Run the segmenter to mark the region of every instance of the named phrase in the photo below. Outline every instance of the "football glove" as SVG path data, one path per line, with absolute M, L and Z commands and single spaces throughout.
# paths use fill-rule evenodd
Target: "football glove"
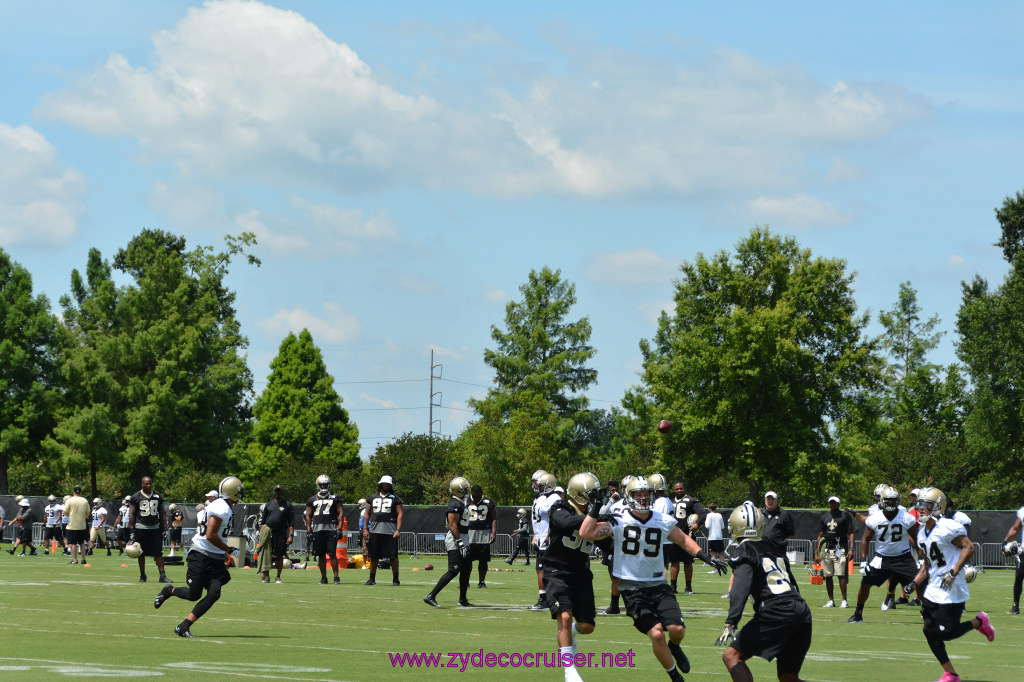
M 716 558 L 708 558 L 710 559 L 705 563 L 710 566 L 717 571 L 718 575 L 724 575 L 728 570 L 728 565 L 727 563 Z
M 468 556 L 468 548 L 461 539 L 457 543 L 457 548 L 460 553 L 461 557 L 464 559 Z
M 911 582 L 903 586 L 902 591 L 904 596 L 909 598 L 916 590 L 916 582 Z
M 951 589 L 953 586 L 957 575 L 950 571 L 943 576 L 940 586 L 942 589 L 947 591 Z
M 868 566 L 867 561 L 861 561 L 860 563 L 859 570 L 862 575 L 866 575 L 867 574 L 869 570 Z
M 603 503 L 604 496 L 606 491 L 601 488 L 594 488 L 588 491 L 588 501 L 592 504 L 599 504 Z
M 1020 544 L 1016 541 L 1011 541 L 1003 544 L 1002 548 L 1002 552 L 1004 556 L 1011 558 L 1019 554 L 1020 550 Z
M 727 646 L 735 639 L 735 626 L 728 624 L 726 624 L 716 642 L 716 646 Z

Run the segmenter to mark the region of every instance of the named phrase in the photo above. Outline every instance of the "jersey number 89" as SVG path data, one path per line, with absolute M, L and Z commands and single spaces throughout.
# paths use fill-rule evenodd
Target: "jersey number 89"
M 657 557 L 661 551 L 662 539 L 662 532 L 660 528 L 647 527 L 642 534 L 640 526 L 627 526 L 623 528 L 621 548 L 622 553 L 626 555 L 638 555 L 641 550 L 641 536 L 643 540 L 643 555 L 649 557 Z

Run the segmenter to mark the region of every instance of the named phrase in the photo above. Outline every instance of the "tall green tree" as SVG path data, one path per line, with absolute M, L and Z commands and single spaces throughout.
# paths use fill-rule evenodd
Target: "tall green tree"
M 52 426 L 52 414 L 57 401 L 55 346 L 56 320 L 50 312 L 48 299 L 42 295 L 33 295 L 32 279 L 29 272 L 0 248 L 0 397 L 0 495 L 9 493 L 8 469 L 11 464 L 39 458 L 41 441 Z
M 1001 248 L 1010 267 L 1002 283 L 993 289 L 980 275 L 962 285 L 962 299 L 957 319 L 957 329 L 960 339 L 957 351 L 968 372 L 973 388 L 971 407 L 965 426 L 967 443 L 980 473 L 975 487 L 977 503 L 992 508 L 1017 505 L 1024 494 L 1024 350 L 1020 340 L 1024 337 L 1024 245 L 1024 194 L 1019 192 L 1013 197 L 1007 197 L 996 213 L 1002 234 L 996 244 Z
M 342 399 L 333 387 L 334 379 L 328 372 L 321 353 L 308 330 L 304 329 L 298 336 L 291 332 L 282 342 L 278 354 L 272 362 L 268 385 L 256 401 L 253 410 L 255 421 L 248 450 L 248 475 L 257 477 L 265 476 L 297 462 L 336 466 L 341 470 L 352 469 L 359 466 L 358 429 L 342 406 Z
M 483 401 L 470 401 L 481 418 L 499 414 L 507 421 L 517 408 L 533 413 L 542 402 L 548 406 L 558 430 L 556 459 L 563 462 L 574 460 L 602 431 L 602 416 L 590 410 L 588 401 L 583 392 L 597 381 L 597 371 L 587 366 L 597 351 L 589 344 L 592 329 L 588 318 L 570 319 L 571 310 L 577 301 L 574 284 L 562 278 L 561 271 L 545 267 L 539 271 L 531 270 L 527 279 L 519 288 L 523 300 L 508 302 L 505 313 L 505 330 L 492 325 L 490 333 L 498 348 L 485 350 L 484 360 L 495 372 L 495 385 Z
M 227 249 L 218 253 L 209 245 L 187 250 L 184 238 L 161 231 L 145 229 L 115 254 L 112 267 L 128 276 L 128 284 L 114 288 L 110 269 L 97 252 L 90 254 L 86 277 L 72 273 L 72 295 L 62 299 L 70 344 L 82 352 L 69 352 L 63 374 L 85 383 L 69 390 L 73 407 L 54 433 L 50 448 L 73 462 L 105 462 L 113 450 L 121 470 L 131 471 L 131 479 L 188 463 L 206 471 L 223 471 L 250 415 L 252 378 L 242 353 L 248 342 L 241 333 L 234 309 L 235 294 L 223 284 L 232 258 L 256 242 L 250 233 L 228 238 Z M 259 264 L 251 254 L 248 262 Z
M 642 385 L 627 393 L 623 407 L 646 420 L 650 432 L 661 417 L 675 422 L 673 433 L 657 438 L 661 461 L 673 472 L 682 472 L 698 483 L 729 467 L 748 482 L 750 496 L 757 500 L 763 483 L 779 484 L 799 475 L 812 480 L 816 486 L 836 484 L 834 478 L 857 467 L 857 462 L 838 461 L 840 454 L 834 447 L 832 428 L 836 423 L 861 419 L 870 405 L 867 398 L 880 382 L 880 365 L 873 343 L 862 337 L 868 316 L 857 314 L 850 275 L 843 260 L 815 257 L 792 238 L 779 236 L 757 227 L 737 244 L 734 255 L 721 251 L 709 259 L 700 253 L 694 262 L 683 262 L 675 289 L 673 314 L 663 314 L 654 339 L 641 341 L 643 360 Z

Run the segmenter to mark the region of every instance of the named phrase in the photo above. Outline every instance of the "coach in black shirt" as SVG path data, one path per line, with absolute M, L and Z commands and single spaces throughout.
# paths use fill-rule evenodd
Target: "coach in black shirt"
M 762 512 L 765 517 L 765 525 L 762 537 L 766 541 L 772 543 L 784 553 L 786 549 L 787 539 L 795 535 L 795 527 L 791 513 L 778 506 L 778 494 L 773 491 L 768 491 L 765 495 L 765 506 Z
M 287 548 L 293 541 L 293 508 L 291 503 L 284 498 L 284 491 L 282 485 L 276 485 L 274 489 L 274 498 L 265 504 L 263 515 L 263 522 L 271 529 L 271 555 L 277 571 L 276 582 L 280 583 L 283 566 L 283 562 L 287 552 Z

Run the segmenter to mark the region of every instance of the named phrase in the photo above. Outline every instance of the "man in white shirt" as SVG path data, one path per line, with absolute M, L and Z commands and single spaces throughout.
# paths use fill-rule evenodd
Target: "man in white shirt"
M 707 533 L 708 545 L 708 552 L 714 558 L 724 561 L 725 557 L 724 553 L 725 545 L 724 536 L 725 524 L 723 516 L 717 512 L 717 504 L 711 503 L 708 507 L 708 512 L 704 525 Z
M 187 555 L 186 586 L 174 588 L 169 583 L 163 587 L 154 601 L 154 607 L 159 609 L 166 600 L 173 596 L 197 603 L 183 621 L 173 629 L 176 635 L 186 638 L 193 638 L 189 628 L 220 598 L 222 586 L 232 580 L 226 564 L 227 555 L 238 550 L 229 546 L 225 541 L 233 511 L 233 504 L 244 498 L 244 485 L 237 477 L 227 476 L 218 485 L 219 498 L 210 503 L 199 515 L 196 535 L 192 539 L 191 549 Z M 205 588 L 206 596 L 199 600 Z
M 959 621 L 970 595 L 963 568 L 975 551 L 962 524 L 942 516 L 946 506 L 946 497 L 939 488 L 927 487 L 920 491 L 918 500 L 919 518 L 923 526 L 918 534 L 918 541 L 924 552 L 924 561 L 912 584 L 905 586 L 904 593 L 908 596 L 927 579 L 922 608 L 923 631 L 930 649 L 945 672 L 938 682 L 961 682 L 946 651 L 945 643 L 977 628 L 989 641 L 994 641 L 994 629 L 984 611 L 978 612 L 977 616 L 969 621 Z

